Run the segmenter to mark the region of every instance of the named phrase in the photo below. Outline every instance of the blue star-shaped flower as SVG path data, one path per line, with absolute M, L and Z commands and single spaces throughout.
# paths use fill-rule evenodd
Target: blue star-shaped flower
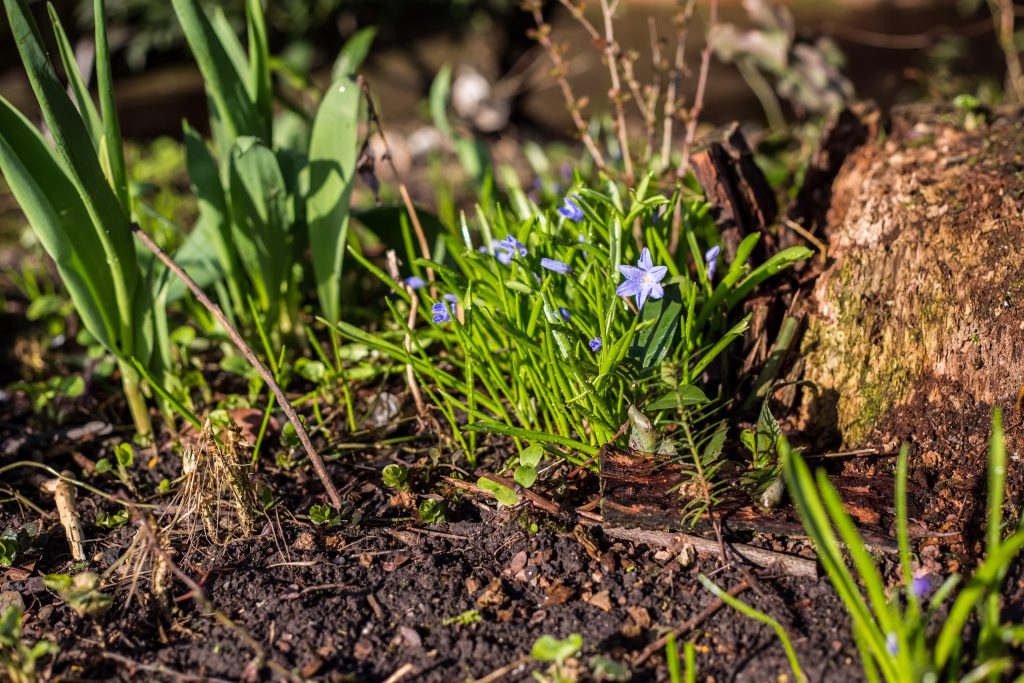
M 574 200 L 574 198 L 578 199 L 578 195 L 566 196 L 563 200 L 563 206 L 557 209 L 558 213 L 570 221 L 578 223 L 583 220 L 584 214 L 582 210 Z
M 709 282 L 713 281 L 717 266 L 717 260 L 722 248 L 718 244 L 705 251 L 705 261 L 707 269 L 707 278 Z
M 617 287 L 616 294 L 623 297 L 636 296 L 638 308 L 642 310 L 644 304 L 649 297 L 655 300 L 661 299 L 664 295 L 664 290 L 660 283 L 665 276 L 668 270 L 666 266 L 654 266 L 649 250 L 645 246 L 636 267 L 625 265 L 619 266 L 620 273 L 627 278 Z

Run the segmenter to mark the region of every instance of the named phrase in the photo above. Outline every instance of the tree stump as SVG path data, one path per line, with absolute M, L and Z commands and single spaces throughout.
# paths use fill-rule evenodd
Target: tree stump
M 1019 108 L 980 113 L 932 106 L 894 110 L 889 132 L 868 141 L 848 156 L 833 184 L 826 225 L 829 265 L 813 287 L 807 331 L 802 344 L 806 378 L 818 385 L 818 395 L 806 395 L 801 410 L 807 425 L 837 428 L 844 446 L 857 446 L 901 409 L 907 432 L 906 412 L 958 415 L 965 410 L 1001 406 L 1008 411 L 1021 401 L 1024 373 L 1024 116 Z

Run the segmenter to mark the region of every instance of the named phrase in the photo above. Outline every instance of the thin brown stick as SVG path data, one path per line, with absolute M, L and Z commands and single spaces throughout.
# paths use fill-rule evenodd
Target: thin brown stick
M 689 160 L 689 152 L 692 147 L 696 134 L 697 125 L 703 106 L 714 43 L 714 35 L 718 19 L 719 0 L 710 0 L 710 6 L 709 19 L 705 45 L 702 51 L 701 64 L 696 92 L 693 105 L 690 109 L 686 135 L 682 149 L 680 165 L 676 172 L 677 178 L 683 178 L 688 170 Z
M 407 329 L 404 340 L 404 346 L 407 353 L 411 356 L 413 348 L 412 334 L 414 330 L 419 302 L 419 297 L 410 285 L 404 284 L 407 293 L 410 297 L 411 304 L 407 320 Z M 412 363 L 407 363 L 405 368 L 406 380 L 415 403 L 418 415 L 423 416 L 426 410 L 418 385 Z M 401 282 L 398 268 L 397 257 L 394 250 L 388 250 L 386 254 L 386 261 L 390 277 L 396 282 Z
M 387 163 L 398 184 L 399 191 L 415 232 L 422 257 L 429 261 L 431 257 L 430 249 L 417 213 L 406 186 L 394 162 L 392 151 L 385 135 L 381 118 L 373 100 L 369 84 L 363 76 L 359 74 L 357 81 L 364 95 L 367 106 L 368 117 L 371 123 L 376 126 L 378 134 L 385 148 L 385 154 L 384 159 Z M 435 278 L 432 268 L 426 267 L 427 280 L 433 283 Z M 431 297 L 436 296 L 432 289 Z
M 526 656 L 522 656 L 482 677 L 472 682 L 475 683 L 493 683 L 500 680 L 514 671 L 518 668 L 532 661 L 532 657 Z
M 612 100 L 615 108 L 616 122 L 616 130 L 623 160 L 627 183 L 631 184 L 634 177 L 633 167 L 623 105 L 624 97 L 622 90 L 618 64 L 620 51 L 614 37 L 614 19 L 613 15 L 619 0 L 615 0 L 611 3 L 607 0 L 601 0 L 601 6 L 604 23 L 604 52 L 608 67 L 611 86 L 609 96 Z
M 1006 77 L 1005 89 L 1014 103 L 1024 101 L 1024 75 L 1019 53 L 1017 49 L 1015 37 L 1015 16 L 1013 0 L 990 0 L 991 10 L 1001 48 L 1004 54 L 1007 72 Z
M 409 675 L 415 673 L 415 669 L 414 665 L 410 663 L 406 663 L 400 667 L 390 676 L 383 683 L 397 683 L 405 678 Z
M 660 170 L 663 174 L 668 169 L 671 162 L 671 147 L 674 122 L 677 114 L 678 92 L 681 77 L 685 68 L 685 48 L 687 40 L 689 27 L 696 5 L 696 0 L 688 0 L 682 11 L 677 13 L 673 20 L 676 32 L 676 40 L 674 58 L 667 82 L 663 118 L 663 129 Z
M 212 683 L 233 683 L 225 679 L 205 675 L 196 675 L 179 672 L 160 664 L 149 664 L 137 661 L 105 649 L 98 649 L 94 653 L 102 658 L 136 670 L 160 674 L 177 681 Z
M 196 298 L 218 321 L 228 334 L 232 341 L 246 359 L 255 369 L 274 394 L 278 403 L 291 423 L 319 478 L 332 505 L 336 508 L 342 507 L 343 500 L 332 482 L 323 461 L 311 442 L 302 422 L 282 389 L 272 374 L 258 358 L 253 350 L 230 322 L 218 305 L 211 300 L 191 277 L 176 263 L 137 225 L 133 223 L 132 231 L 143 245 L 150 251 L 173 273 L 183 281 Z
M 641 664 L 654 654 L 662 650 L 667 643 L 670 634 L 677 638 L 695 629 L 712 616 L 726 604 L 720 599 L 716 599 L 697 615 L 656 640 L 633 658 L 632 662 L 634 666 Z M 729 596 L 736 597 L 751 587 L 745 580 L 727 591 Z
M 551 27 L 544 20 L 541 8 L 541 3 L 538 1 L 531 4 L 530 10 L 534 18 L 537 28 L 532 34 L 548 55 L 554 67 L 553 74 L 562 92 L 567 108 L 583 144 L 587 149 L 599 170 L 604 171 L 607 165 L 603 155 L 600 151 L 589 132 L 587 122 L 583 119 L 578 101 L 567 79 L 567 69 L 559 47 L 554 44 L 550 36 Z

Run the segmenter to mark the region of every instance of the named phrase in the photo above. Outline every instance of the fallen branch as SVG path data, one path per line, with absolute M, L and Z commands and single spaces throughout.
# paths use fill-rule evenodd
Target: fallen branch
M 616 539 L 665 547 L 671 550 L 680 550 L 687 545 L 691 545 L 700 553 L 720 555 L 721 551 L 718 542 L 686 533 L 616 527 L 602 527 L 605 535 Z M 815 561 L 787 554 L 743 544 L 732 544 L 728 545 L 734 554 L 751 563 L 763 567 L 776 567 L 788 575 L 799 577 L 818 578 L 818 569 Z
M 323 461 L 311 442 L 305 428 L 284 392 L 272 374 L 258 358 L 253 350 L 227 318 L 219 306 L 210 299 L 193 279 L 137 225 L 133 223 L 132 231 L 142 244 L 150 251 L 173 273 L 186 285 L 200 303 L 213 315 L 228 334 L 232 341 L 246 359 L 255 369 L 274 394 L 281 408 L 291 423 L 315 470 L 324 487 L 331 504 L 336 508 L 341 508 L 343 502 L 341 497 L 330 478 Z

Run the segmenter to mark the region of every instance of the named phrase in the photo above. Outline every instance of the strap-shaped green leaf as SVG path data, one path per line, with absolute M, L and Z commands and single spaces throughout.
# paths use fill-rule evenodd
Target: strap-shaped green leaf
M 186 123 L 183 127 L 186 155 L 186 163 L 191 189 L 198 201 L 199 218 L 190 237 L 175 256 L 176 260 L 192 252 L 182 252 L 192 241 L 209 252 L 211 246 L 220 269 L 227 278 L 227 283 L 236 309 L 240 311 L 244 301 L 240 288 L 243 282 L 243 275 L 233 241 L 229 206 L 221 180 L 219 168 L 206 143 L 196 130 Z M 171 300 L 185 293 L 183 288 L 172 284 Z M 202 270 L 197 270 L 189 274 L 199 275 Z
M 73 49 L 52 3 L 48 3 L 47 7 L 62 64 L 69 81 L 78 109 L 84 120 L 89 131 L 94 148 L 98 152 L 103 134 L 103 123 L 92 99 L 84 80 L 83 75 L 79 72 Z
M 307 216 L 309 240 L 318 295 L 326 318 L 334 323 L 340 318 L 340 283 L 350 212 L 349 202 L 355 176 L 358 151 L 358 124 L 361 96 L 359 87 L 347 76 L 332 84 L 322 100 L 315 119 L 311 137 L 309 171 L 310 185 L 307 203 Z
M 266 25 L 261 0 L 248 0 L 246 7 L 249 47 L 250 90 L 260 122 L 262 139 L 268 143 L 272 140 L 273 102 L 273 95 L 270 65 L 270 56 Z
M 107 349 L 116 353 L 117 323 L 118 319 L 111 271 L 82 200 L 62 164 L 33 125 L 0 96 L 0 169 L 34 231 L 57 266 L 58 271 L 85 326 Z
M 336 81 L 343 77 L 352 77 L 358 72 L 366 58 L 377 33 L 377 27 L 371 26 L 359 30 L 348 39 L 340 51 L 332 68 L 332 80 Z
M 244 135 L 260 135 L 258 115 L 246 87 L 245 79 L 240 77 L 233 61 L 206 14 L 199 5 L 198 0 L 171 0 L 184 33 L 205 81 L 206 88 L 231 139 Z
M 127 216 L 106 180 L 85 124 L 57 77 L 43 47 L 38 29 L 24 0 L 4 0 L 7 16 L 28 77 L 65 168 L 81 197 L 104 251 L 107 269 L 112 273 L 120 325 L 119 345 L 124 355 L 133 355 L 131 294 L 139 284 L 135 247 Z
M 110 180 L 117 198 L 127 215 L 131 216 L 131 208 L 121 133 L 114 97 L 106 23 L 104 0 L 94 0 L 95 39 L 96 43 L 96 72 L 101 114 L 103 123 L 104 139 L 103 149 L 110 172 Z
M 664 297 L 658 300 L 648 300 L 639 316 L 641 322 L 654 321 L 652 325 L 644 329 L 635 336 L 629 354 L 637 360 L 641 368 L 645 370 L 659 365 L 670 351 L 676 347 L 680 332 L 680 321 L 684 308 L 680 288 L 677 284 L 664 287 Z
M 246 136 L 238 139 L 232 152 L 231 167 L 231 197 L 234 220 L 233 236 L 243 265 L 257 289 L 264 310 L 272 311 L 276 305 L 289 263 L 288 231 L 291 224 L 291 207 L 282 174 L 274 153 L 255 138 Z

